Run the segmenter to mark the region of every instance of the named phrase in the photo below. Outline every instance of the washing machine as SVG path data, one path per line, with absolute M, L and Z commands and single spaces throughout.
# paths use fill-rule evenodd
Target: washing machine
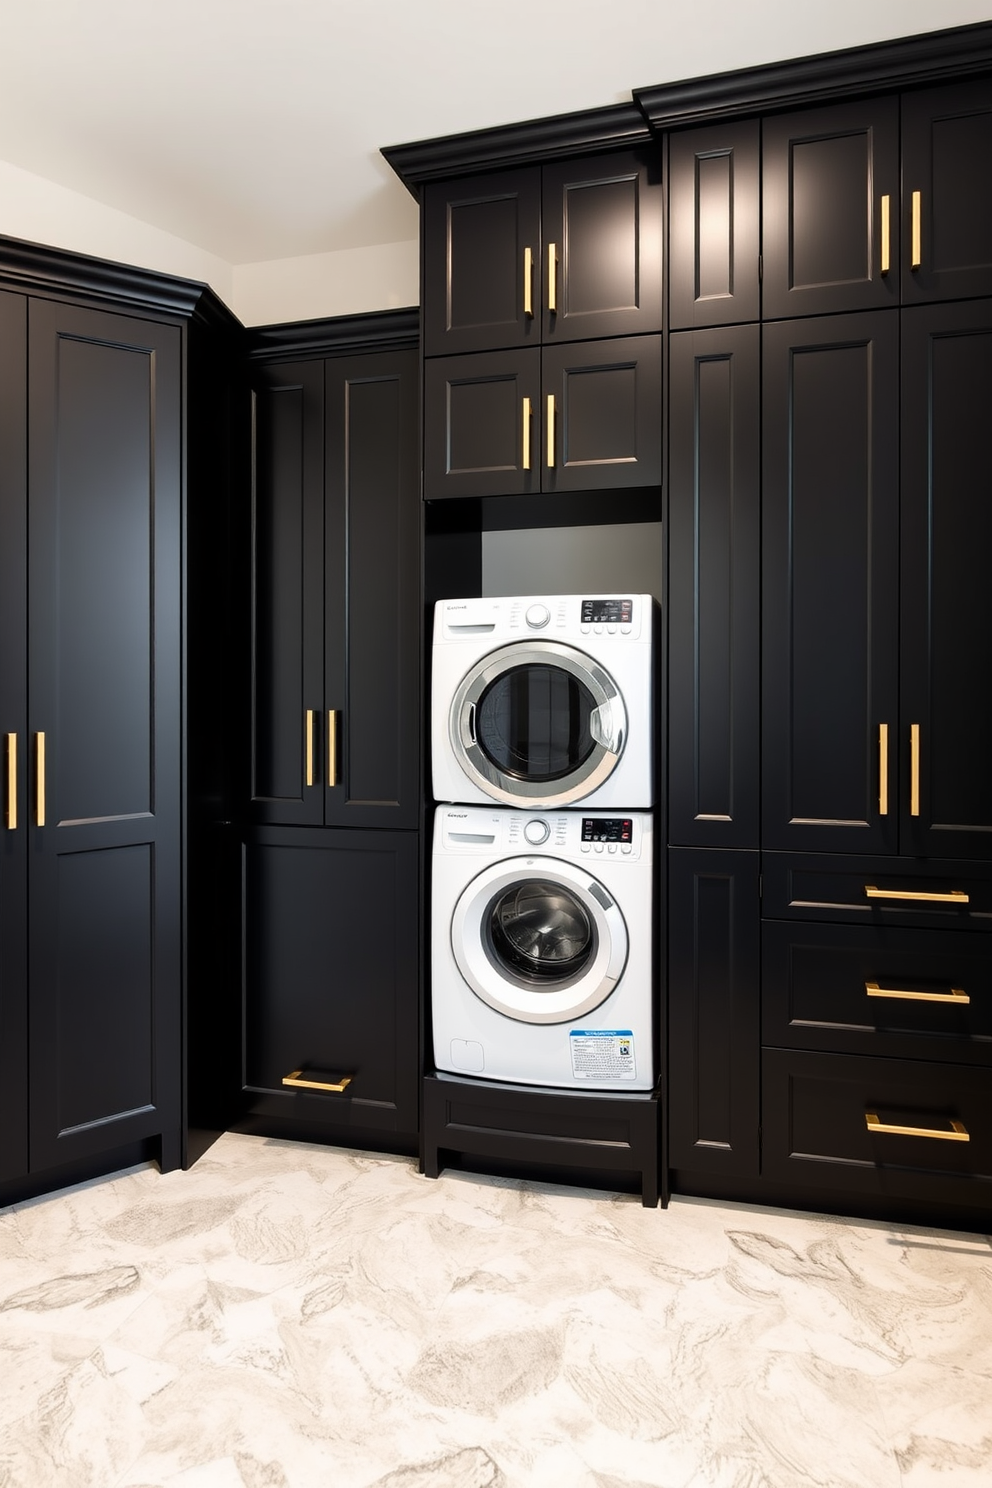
M 436 606 L 432 659 L 432 773 L 434 798 L 439 802 L 496 803 L 522 807 L 648 808 L 654 804 L 654 635 L 657 606 L 651 596 L 610 594 L 481 598 L 439 601 Z
M 653 1088 L 653 834 L 651 812 L 520 812 L 504 808 L 442 805 L 436 809 L 432 868 L 432 1018 L 434 1061 L 438 1071 L 531 1085 L 606 1091 L 641 1091 Z

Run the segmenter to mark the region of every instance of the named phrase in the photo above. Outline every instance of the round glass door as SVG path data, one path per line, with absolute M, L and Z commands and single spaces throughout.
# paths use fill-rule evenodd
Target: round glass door
M 468 986 L 490 1007 L 521 1022 L 558 1023 L 577 1018 L 605 1001 L 620 980 L 628 956 L 627 929 L 619 908 L 602 885 L 580 866 L 548 857 L 497 863 L 482 872 L 463 891 L 452 917 L 451 942 L 454 958 Z
M 586 796 L 609 776 L 621 755 L 626 735 L 626 713 L 618 690 L 610 675 L 587 655 L 559 642 L 533 642 L 505 647 L 484 658 L 465 676 L 453 700 L 449 722 L 451 745 L 466 775 L 494 799 L 510 803 L 564 805 Z

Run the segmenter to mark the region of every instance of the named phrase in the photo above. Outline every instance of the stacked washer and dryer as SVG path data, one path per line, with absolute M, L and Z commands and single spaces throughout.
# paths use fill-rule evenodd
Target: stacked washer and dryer
M 651 1090 L 655 1084 L 653 955 L 654 655 L 655 605 L 650 595 L 570 595 L 444 600 L 436 604 L 432 672 L 432 777 L 436 802 L 432 887 L 432 1027 L 435 1066 L 440 1073 L 538 1086 L 619 1092 Z

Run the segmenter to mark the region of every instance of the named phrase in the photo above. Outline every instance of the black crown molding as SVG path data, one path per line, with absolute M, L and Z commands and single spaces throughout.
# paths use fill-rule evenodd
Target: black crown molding
M 977 24 L 714 75 L 634 90 L 633 98 L 654 132 L 685 125 L 698 124 L 838 100 L 851 96 L 949 81 L 992 70 L 992 23 Z
M 142 311 L 188 318 L 209 299 L 217 299 L 204 283 L 32 243 L 5 237 L 0 239 L 0 281 L 4 286 L 34 293 L 113 301 L 119 307 L 125 306 Z
M 420 315 L 418 306 L 401 309 L 366 313 L 300 322 L 247 328 L 245 334 L 248 360 L 268 363 L 307 357 L 343 355 L 358 351 L 394 350 L 419 347 Z
M 629 148 L 652 143 L 652 135 L 641 112 L 634 104 L 625 104 L 383 148 L 380 153 L 418 200 L 420 187 L 429 180 L 594 153 L 625 147 Z

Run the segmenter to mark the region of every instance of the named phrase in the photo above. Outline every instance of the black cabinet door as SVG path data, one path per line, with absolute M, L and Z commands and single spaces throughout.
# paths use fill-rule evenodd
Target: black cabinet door
M 27 300 L 22 296 L 0 293 L 0 773 L 0 1007 L 0 1181 L 27 1171 L 27 884 L 26 877 L 28 826 L 27 804 L 26 633 L 27 574 L 26 363 Z
M 769 325 L 763 331 L 763 507 L 762 844 L 765 848 L 831 852 L 896 852 L 899 785 L 897 738 L 898 700 L 898 314 L 880 313 Z
M 418 1043 L 418 841 L 416 833 L 260 828 L 250 835 L 243 849 L 245 1016 L 243 1086 L 248 1110 L 265 1116 L 295 1117 L 311 1124 L 416 1133 L 420 1058 Z M 327 1092 L 283 1085 L 284 1078 L 302 1070 L 320 1085 L 334 1083 L 333 1076 L 351 1076 L 344 1092 Z
M 926 300 L 992 295 L 992 194 L 988 186 L 989 163 L 992 158 L 992 83 L 988 79 L 909 94 L 902 101 L 903 152 L 902 271 L 902 297 L 904 305 Z
M 754 852 L 671 849 L 668 854 L 669 880 L 668 929 L 669 956 L 668 985 L 669 1164 L 676 1171 L 739 1179 L 757 1177 L 759 1156 L 759 914 L 759 854 Z
M 756 321 L 760 314 L 759 254 L 760 250 L 760 137 L 757 119 L 672 134 L 669 145 L 669 323 L 672 330 Z
M 527 494 L 540 491 L 542 462 L 541 352 L 536 348 L 427 360 L 424 369 L 424 496 L 427 500 L 451 497 Z
M 660 332 L 662 325 L 662 197 L 659 153 L 655 151 L 624 152 L 544 166 L 542 192 L 544 250 L 541 255 L 543 341 L 570 341 Z
M 992 424 L 989 417 L 989 392 L 992 387 L 992 300 L 906 310 L 903 314 L 902 506 L 903 533 L 901 715 L 898 748 L 904 765 L 898 807 L 902 823 L 902 850 L 907 853 L 970 859 L 992 857 L 992 771 L 989 766 L 989 744 L 992 734 L 992 589 L 989 582 L 989 555 L 992 550 Z
M 326 466 L 324 690 L 327 751 L 322 766 L 325 824 L 416 828 L 419 819 L 420 655 L 420 563 L 417 419 L 418 355 L 413 350 L 329 360 L 326 365 Z
M 110 313 L 33 300 L 29 308 L 29 658 L 30 800 L 25 827 L 29 837 L 30 1073 L 30 1162 L 36 1170 L 165 1131 L 178 1147 L 180 1078 L 181 892 L 180 840 L 181 638 L 181 331 Z
M 763 317 L 768 319 L 883 307 L 899 303 L 899 188 L 898 99 L 891 97 L 854 102 L 770 118 L 763 123 L 763 283 Z
M 540 444 L 542 490 L 571 491 L 661 485 L 661 421 L 662 377 L 660 336 L 645 336 L 545 347 L 542 353 L 542 403 L 543 423 Z
M 427 357 L 539 343 L 541 335 L 541 174 L 539 166 L 515 171 L 502 171 L 426 185 L 424 196 L 424 347 Z
M 666 603 L 669 666 L 668 799 L 669 841 L 686 846 L 757 847 L 759 830 L 760 567 L 760 334 L 758 325 L 673 334 L 670 342 L 669 497 L 669 571 Z
M 323 813 L 323 593 L 324 363 L 317 361 L 253 369 L 252 656 L 250 819 L 259 823 L 320 824 Z

